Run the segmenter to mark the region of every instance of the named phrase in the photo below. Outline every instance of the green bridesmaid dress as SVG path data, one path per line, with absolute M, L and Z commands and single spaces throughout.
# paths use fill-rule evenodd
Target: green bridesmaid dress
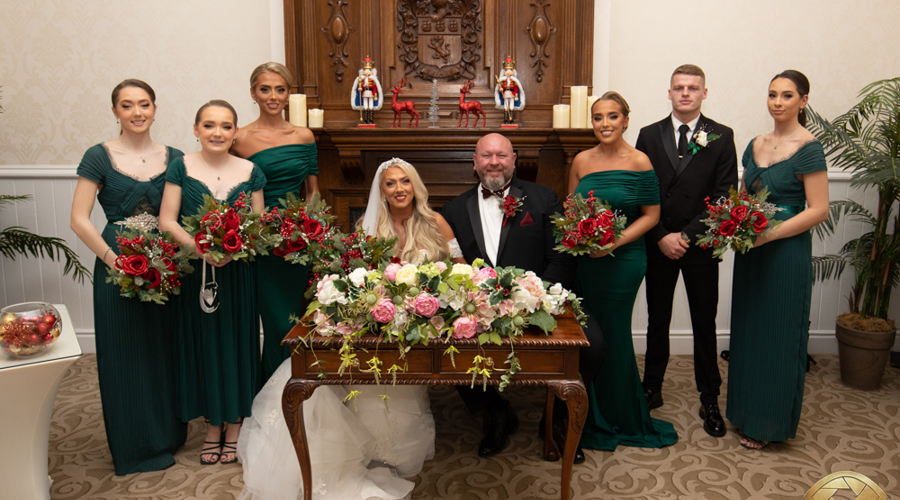
M 264 333 L 262 357 L 262 381 L 267 380 L 283 361 L 290 356 L 289 348 L 281 346 L 281 341 L 294 324 L 288 319 L 292 314 L 298 317 L 303 316 L 303 295 L 308 281 L 308 266 L 287 263 L 283 258 L 271 254 L 258 258 L 259 282 L 259 304 Z M 247 158 L 261 168 L 267 180 L 264 190 L 266 208 L 280 206 L 279 199 L 284 199 L 289 192 L 301 198 L 300 187 L 308 175 L 318 175 L 316 143 L 282 145 L 261 151 Z
M 605 358 L 593 381 L 586 381 L 589 400 L 588 415 L 580 443 L 585 449 L 614 450 L 619 445 L 639 447 L 660 447 L 674 444 L 678 437 L 671 423 L 651 418 L 643 392 L 632 340 L 632 314 L 635 300 L 646 271 L 646 255 L 643 237 L 633 242 L 615 249 L 614 255 L 597 258 L 579 257 L 575 286 L 576 293 L 583 298 L 583 304 L 599 323 L 607 345 Z M 659 204 L 658 181 L 654 170 L 640 171 L 615 170 L 590 173 L 583 177 L 575 191 L 586 198 L 592 190 L 595 197 L 608 202 L 612 208 L 626 215 L 629 224 L 641 216 L 641 206 Z
M 218 293 L 219 307 L 214 313 L 205 313 L 200 308 L 199 292 L 202 285 L 202 262 L 195 261 L 195 272 L 182 280 L 182 291 L 178 301 L 178 320 L 176 354 L 177 411 L 182 420 L 187 422 L 200 416 L 206 417 L 212 426 L 234 421 L 251 414 L 252 400 L 261 386 L 259 375 L 259 311 L 256 292 L 257 282 L 257 267 L 255 262 L 233 261 L 215 270 Z M 183 159 L 179 158 L 169 164 L 166 180 L 182 187 L 181 216 L 196 215 L 203 203 L 203 195 L 213 195 L 204 183 L 187 175 Z M 234 203 L 242 192 L 247 194 L 262 189 L 266 180 L 260 169 L 254 165 L 250 179 L 234 186 L 223 201 Z M 207 280 L 212 279 L 207 268 Z
M 726 415 L 733 425 L 754 439 L 765 441 L 783 441 L 795 437 L 800 418 L 805 379 L 812 284 L 812 238 L 810 230 L 789 238 L 772 241 L 745 254 L 735 254 L 733 281 L 730 350 Z M 767 200 L 785 209 L 776 213 L 775 220 L 786 220 L 803 211 L 806 203 L 804 185 L 796 176 L 826 170 L 827 166 L 821 144 L 815 140 L 805 144 L 790 157 L 762 168 L 755 163 L 752 140 L 743 154 L 744 182 L 749 192 L 756 193 L 766 186 L 770 193 Z
M 105 281 L 108 267 L 98 257 L 94 264 L 93 304 L 98 372 L 104 422 L 116 476 L 163 469 L 175 464 L 174 453 L 186 440 L 186 425 L 178 419 L 175 411 L 174 326 L 174 304 L 159 305 L 119 296 L 119 286 Z M 102 185 L 97 198 L 107 218 L 107 223 L 101 233 L 104 240 L 113 250 L 117 249 L 116 233 L 122 227 L 114 223 L 145 212 L 158 216 L 166 176 L 161 174 L 146 182 L 138 181 L 116 169 L 106 148 L 99 143 L 87 151 L 77 169 L 77 175 Z M 181 151 L 167 147 L 167 161 L 184 156 Z

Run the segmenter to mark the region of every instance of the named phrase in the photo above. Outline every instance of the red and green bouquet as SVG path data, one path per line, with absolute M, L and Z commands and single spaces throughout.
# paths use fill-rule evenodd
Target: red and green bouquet
M 158 219 L 146 213 L 117 223 L 125 227 L 117 234 L 118 256 L 113 267 L 108 269 L 107 283 L 114 283 L 120 287 L 120 295 L 127 298 L 138 298 L 143 302 L 165 303 L 171 295 L 179 295 L 181 286 L 180 277 L 195 271 L 188 261 L 192 253 L 190 249 L 180 248 L 168 232 L 157 233 Z
M 308 299 L 315 294 L 318 282 L 325 276 L 334 275 L 345 277 L 353 270 L 359 268 L 376 269 L 384 262 L 393 260 L 397 238 L 378 238 L 364 234 L 361 228 L 359 231 L 348 234 L 335 231 L 328 240 L 322 242 L 312 257 L 309 275 L 309 283 L 305 295 Z
M 334 234 L 333 223 L 335 217 L 330 213 L 330 209 L 324 201 L 316 194 L 307 202 L 301 201 L 292 193 L 288 193 L 286 199 L 280 199 L 281 207 L 276 207 L 262 214 L 262 221 L 276 233 L 272 253 L 283 258 L 289 262 L 304 265 L 308 264 L 314 255 L 321 253 L 322 245 L 331 240 Z
M 199 253 L 210 254 L 217 262 L 229 255 L 235 260 L 246 260 L 251 261 L 258 255 L 267 255 L 269 249 L 278 237 L 262 223 L 261 214 L 255 213 L 247 202 L 247 193 L 241 193 L 237 201 L 231 205 L 204 194 L 204 203 L 199 210 L 197 215 L 183 217 L 182 224 L 186 231 L 194 235 L 194 240 Z
M 697 235 L 698 239 L 695 244 L 704 249 L 713 248 L 714 257 L 721 258 L 728 249 L 738 252 L 745 253 L 752 248 L 758 236 L 767 230 L 776 227 L 782 222 L 771 220 L 776 212 L 783 210 L 775 205 L 765 201 L 769 195 L 768 190 L 764 188 L 753 196 L 745 190 L 738 192 L 732 187 L 728 197 L 722 197 L 713 204 L 706 198 L 706 203 L 709 217 L 701 221 L 709 227 L 704 235 Z
M 579 193 L 569 196 L 564 204 L 564 213 L 552 215 L 551 219 L 555 227 L 554 234 L 557 245 L 554 249 L 561 252 L 577 256 L 605 250 L 610 250 L 625 228 L 627 218 L 622 214 L 611 209 L 609 204 L 594 197 L 594 191 L 590 191 L 586 199 Z

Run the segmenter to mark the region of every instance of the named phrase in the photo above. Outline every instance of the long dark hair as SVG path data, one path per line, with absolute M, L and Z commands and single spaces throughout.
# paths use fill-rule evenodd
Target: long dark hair
M 794 83 L 798 93 L 801 97 L 809 95 L 810 85 L 808 78 L 801 72 L 794 70 L 786 70 L 773 77 L 770 83 L 777 79 L 782 78 L 787 79 Z M 807 122 L 807 115 L 804 107 L 799 111 L 798 120 L 801 126 L 805 126 Z

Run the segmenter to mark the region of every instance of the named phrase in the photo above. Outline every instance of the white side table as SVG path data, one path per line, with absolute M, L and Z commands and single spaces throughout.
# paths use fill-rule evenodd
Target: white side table
M 0 353 L 0 414 L 3 420 L 17 430 L 4 435 L 0 454 L 0 482 L 3 486 L 2 497 L 13 499 L 50 499 L 50 480 L 48 474 L 49 427 L 57 391 L 66 371 L 82 354 L 70 316 L 65 305 L 54 304 L 60 314 L 63 326 L 62 334 L 55 344 L 47 351 L 29 358 L 15 359 Z

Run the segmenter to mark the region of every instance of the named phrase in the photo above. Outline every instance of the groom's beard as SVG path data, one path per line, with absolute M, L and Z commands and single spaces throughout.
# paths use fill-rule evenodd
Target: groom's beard
M 505 187 L 510 181 L 512 177 L 510 176 L 509 178 L 505 178 L 500 179 L 494 178 L 486 179 L 482 179 L 482 185 L 491 191 L 496 191 L 501 189 Z

